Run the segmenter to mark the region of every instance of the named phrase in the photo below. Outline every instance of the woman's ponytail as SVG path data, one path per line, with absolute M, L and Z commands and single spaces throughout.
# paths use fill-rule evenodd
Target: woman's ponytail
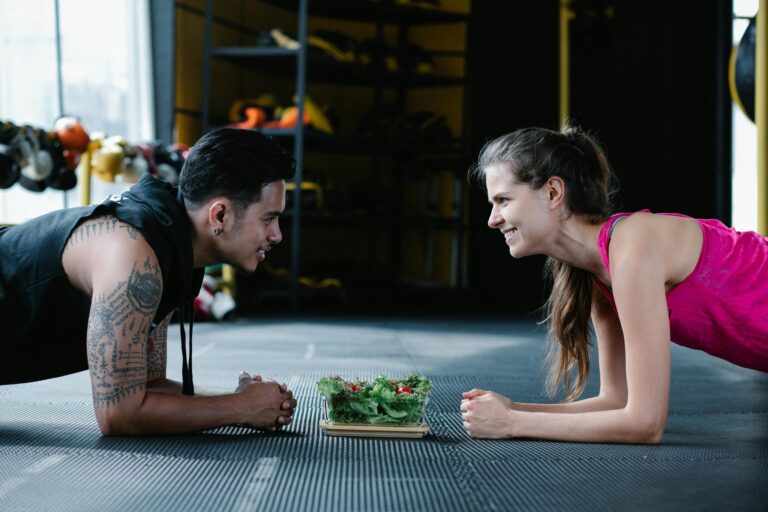
M 552 280 L 552 290 L 546 304 L 546 321 L 549 326 L 549 345 L 546 359 L 550 366 L 547 382 L 547 390 L 553 395 L 561 384 L 567 394 L 566 401 L 570 401 L 581 395 L 589 373 L 589 347 L 590 343 L 589 322 L 591 313 L 593 288 L 592 275 L 588 272 L 548 257 L 544 271 Z M 574 369 L 576 376 L 574 383 Z
M 495 165 L 504 165 L 521 182 L 526 183 L 534 190 L 543 186 L 551 177 L 558 176 L 564 181 L 568 214 L 582 215 L 589 223 L 598 224 L 607 220 L 611 213 L 614 176 L 604 151 L 590 135 L 573 126 L 567 126 L 560 132 L 538 128 L 521 129 L 489 142 L 482 150 L 477 165 L 470 173 L 471 178 L 484 178 L 485 169 Z M 583 391 L 589 372 L 589 349 L 590 341 L 589 322 L 592 308 L 593 278 L 590 273 L 550 258 L 545 269 L 546 275 L 552 279 L 552 290 L 546 305 L 546 321 L 549 325 L 550 343 L 547 360 L 551 364 L 548 382 L 548 390 L 553 394 L 561 383 L 568 394 L 566 400 L 573 400 Z

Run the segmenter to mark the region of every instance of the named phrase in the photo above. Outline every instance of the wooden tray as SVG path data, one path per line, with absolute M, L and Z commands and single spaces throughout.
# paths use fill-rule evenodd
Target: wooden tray
M 325 420 L 320 420 L 320 427 L 324 430 L 327 435 L 334 436 L 363 437 L 396 438 L 421 438 L 429 432 L 429 426 L 426 422 L 418 425 L 395 426 L 391 425 L 349 424 L 338 424 Z

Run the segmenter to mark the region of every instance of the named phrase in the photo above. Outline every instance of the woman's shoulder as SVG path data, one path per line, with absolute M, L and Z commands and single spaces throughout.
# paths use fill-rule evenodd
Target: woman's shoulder
M 612 235 L 612 245 L 634 244 L 646 244 L 652 246 L 668 245 L 677 246 L 682 243 L 699 240 L 701 236 L 701 228 L 697 219 L 682 214 L 654 213 L 644 210 L 624 216 L 614 227 Z
M 703 232 L 696 219 L 681 214 L 658 214 L 647 211 L 641 211 L 626 217 L 615 227 L 610 246 L 611 259 L 652 259 L 659 262 L 666 269 L 665 273 L 669 281 L 674 282 L 692 271 L 700 257 L 703 241 Z
M 631 214 L 618 216 L 619 221 L 614 221 L 611 227 L 610 246 L 611 259 L 621 253 L 628 251 L 634 255 L 643 252 L 642 250 L 658 244 L 659 237 L 666 228 L 664 221 L 659 219 L 657 215 L 646 211 L 641 211 Z
M 697 219 L 682 214 L 672 213 L 654 213 L 648 210 L 642 210 L 634 213 L 618 214 L 613 217 L 621 217 L 622 221 L 615 226 L 614 235 L 619 237 L 633 239 L 645 239 L 650 238 L 659 240 L 670 237 L 674 239 L 677 235 L 694 230 L 701 231 Z

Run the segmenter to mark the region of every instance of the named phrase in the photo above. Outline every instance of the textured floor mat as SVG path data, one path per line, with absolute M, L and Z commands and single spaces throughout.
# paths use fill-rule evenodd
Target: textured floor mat
M 542 364 L 545 334 L 534 323 L 393 321 L 261 321 L 222 325 L 206 324 L 195 327 L 195 382 L 201 386 L 233 389 L 241 369 L 289 383 L 300 403 L 293 424 L 283 432 L 268 435 L 232 426 L 194 435 L 108 438 L 100 436 L 91 404 L 89 379 L 86 373 L 30 384 L 0 387 L 0 511 L 249 510 L 410 511 L 523 510 L 765 510 L 768 499 L 768 375 L 745 370 L 694 351 L 673 347 L 673 375 L 669 417 L 663 443 L 657 446 L 583 444 L 534 441 L 479 441 L 466 437 L 458 410 L 461 392 L 474 388 L 493 389 L 520 401 L 544 401 Z M 382 372 L 398 376 L 421 372 L 433 379 L 435 386 L 428 405 L 429 436 L 419 440 L 369 439 L 325 437 L 318 425 L 323 409 L 314 382 L 328 373 L 370 379 Z M 180 379 L 180 356 L 176 329 L 171 329 L 169 340 L 169 377 Z M 597 393 L 597 368 L 584 396 Z

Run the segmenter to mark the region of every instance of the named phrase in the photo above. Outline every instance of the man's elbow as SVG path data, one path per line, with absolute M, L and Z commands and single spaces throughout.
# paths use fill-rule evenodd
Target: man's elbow
M 119 436 L 124 434 L 119 433 L 119 429 L 115 426 L 107 422 L 98 422 L 99 428 L 102 435 L 107 437 L 112 436 Z
M 100 431 L 103 436 L 133 436 L 143 434 L 140 430 L 136 428 L 135 421 L 131 421 L 134 415 L 121 411 L 102 411 L 100 414 L 97 410 L 97 421 Z

